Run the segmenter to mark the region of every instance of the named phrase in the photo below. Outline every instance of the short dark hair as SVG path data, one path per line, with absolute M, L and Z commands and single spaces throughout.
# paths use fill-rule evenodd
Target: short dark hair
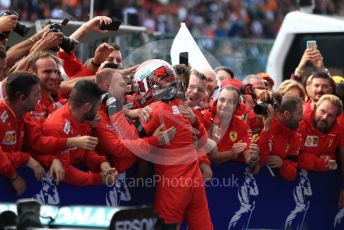
M 303 104 L 303 100 L 297 95 L 287 94 L 282 97 L 282 100 L 278 110 L 279 112 L 280 113 L 284 113 L 282 112 L 287 111 L 291 113 L 295 111 L 298 104 Z
M 88 102 L 94 105 L 100 100 L 100 96 L 104 93 L 98 86 L 96 83 L 86 80 L 80 80 L 82 81 L 78 81 L 72 89 L 70 98 L 70 102 L 71 106 L 75 108 L 79 108 L 83 105 Z
M 35 75 L 25 71 L 13 71 L 7 78 L 5 87 L 6 93 L 7 98 L 11 101 L 13 101 L 17 100 L 20 95 L 22 94 L 26 96 L 27 97 L 29 96 L 33 86 L 37 84 L 40 82 L 39 78 Z
M 231 75 L 231 78 L 235 78 L 234 72 L 229 68 L 225 66 L 219 66 L 221 67 L 217 67 L 215 70 L 216 73 L 221 70 L 225 71 L 226 72 Z
M 316 71 L 312 73 L 312 77 L 311 81 L 316 78 L 320 78 L 329 80 L 331 83 L 331 77 L 327 72 L 323 71 Z

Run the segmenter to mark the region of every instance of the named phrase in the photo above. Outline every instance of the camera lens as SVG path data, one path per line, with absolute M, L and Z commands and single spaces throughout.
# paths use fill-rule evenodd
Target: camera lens
M 16 26 L 13 30 L 14 31 L 23 37 L 25 37 L 29 31 L 29 27 L 28 27 L 20 22 L 18 22 L 17 21 Z
M 79 43 L 75 40 L 65 36 L 63 36 L 63 39 L 60 45 L 60 46 L 65 52 L 70 53 L 72 52 L 70 51 L 73 51 L 78 44 Z
M 256 113 L 258 115 L 267 115 L 268 108 L 268 104 L 264 103 L 259 103 L 261 104 L 256 104 L 254 107 L 254 113 Z

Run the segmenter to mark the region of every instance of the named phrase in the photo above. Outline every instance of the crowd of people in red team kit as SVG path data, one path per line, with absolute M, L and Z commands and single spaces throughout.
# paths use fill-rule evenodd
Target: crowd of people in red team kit
M 320 51 L 307 49 L 289 80 L 282 82 L 277 91 L 273 92 L 274 81 L 267 73 L 252 74 L 239 81 L 230 69 L 222 66 L 212 70 L 197 70 L 182 64 L 173 66 L 162 60 L 152 59 L 133 67 L 123 68 L 119 45 L 103 43 L 96 48 L 94 56 L 83 64 L 73 51 L 61 48 L 63 33 L 51 30 L 47 27 L 5 51 L 5 45 L 8 39 L 6 32 L 14 30 L 18 19 L 16 15 L 0 16 L 1 45 L 0 51 L 0 176 L 7 178 L 18 195 L 25 191 L 25 180 L 16 170 L 25 163 L 39 181 L 46 172 L 53 176 L 56 184 L 62 182 L 80 186 L 112 183 L 120 172 L 124 172 L 135 164 L 140 168 L 150 162 L 154 164 L 155 174 L 171 180 L 175 178 L 182 181 L 175 187 L 157 182 L 154 206 L 159 215 L 168 223 L 182 223 L 184 219 L 191 229 L 212 229 L 212 225 L 203 181 L 209 180 L 214 176 L 210 165 L 232 161 L 246 164 L 249 173 L 258 174 L 261 167 L 266 166 L 275 171 L 285 180 L 290 181 L 296 177 L 298 168 L 324 172 L 337 169 L 344 160 L 344 137 L 341 131 L 344 124 L 343 109 L 344 83 L 335 82 L 326 68 Z M 101 23 L 109 24 L 112 20 L 105 16 L 98 16 L 85 23 L 69 37 L 79 41 L 90 31 L 98 31 Z M 302 71 L 307 63 L 313 65 L 315 72 L 307 73 Z M 339 206 L 344 208 L 344 188 L 339 193 Z M 60 47 L 59 51 L 53 52 L 54 47 Z M 79 164 L 88 170 L 80 169 Z

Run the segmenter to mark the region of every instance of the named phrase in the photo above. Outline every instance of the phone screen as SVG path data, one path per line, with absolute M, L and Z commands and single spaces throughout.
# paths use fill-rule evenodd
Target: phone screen
M 307 42 L 307 49 L 316 50 L 317 49 L 317 45 L 315 40 L 310 40 L 308 41 Z
M 188 52 L 181 52 L 179 56 L 179 64 L 182 64 L 189 65 L 189 61 L 188 58 L 189 60 L 188 56 Z

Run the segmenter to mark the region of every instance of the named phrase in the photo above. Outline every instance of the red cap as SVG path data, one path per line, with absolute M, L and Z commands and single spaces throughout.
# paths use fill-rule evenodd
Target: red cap
M 236 88 L 240 91 L 240 89 L 243 84 L 242 82 L 236 79 L 224 79 L 221 83 L 221 89 L 227 86 L 232 86 Z
M 271 86 L 274 86 L 274 81 L 273 80 L 267 73 L 263 72 L 262 73 L 258 73 L 257 76 L 258 76 L 267 81 L 268 81 Z

